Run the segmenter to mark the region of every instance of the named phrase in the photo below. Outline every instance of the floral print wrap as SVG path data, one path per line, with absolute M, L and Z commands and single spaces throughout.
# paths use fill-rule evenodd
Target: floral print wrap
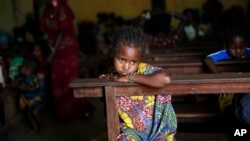
M 177 122 L 175 113 L 171 103 L 171 95 L 164 94 L 145 96 L 138 94 L 138 96 L 122 96 L 117 98 L 118 113 L 120 117 L 121 121 L 121 134 L 117 137 L 117 141 L 175 141 L 174 136 L 176 132 L 177 126 Z M 140 63 L 138 69 L 138 74 L 148 75 L 160 70 L 162 68 L 154 67 L 145 63 Z

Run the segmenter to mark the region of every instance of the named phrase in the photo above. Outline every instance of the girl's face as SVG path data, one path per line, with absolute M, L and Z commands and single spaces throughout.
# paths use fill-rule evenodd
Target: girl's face
M 128 75 L 129 73 L 133 73 L 137 71 L 139 63 L 140 63 L 141 57 L 141 53 L 140 49 L 133 47 L 129 47 L 125 45 L 121 45 L 117 51 L 114 57 L 114 67 L 116 71 L 119 75 L 124 76 Z
M 29 77 L 32 73 L 32 71 L 29 67 L 25 66 L 21 66 L 21 74 L 27 77 L 28 75 Z
M 33 53 L 35 56 L 40 56 L 41 54 L 41 50 L 39 46 L 37 44 L 34 48 Z
M 247 45 L 247 41 L 243 38 L 238 36 L 234 37 L 230 40 L 228 47 L 228 51 L 229 53 L 233 58 L 240 59 L 244 58 L 245 50 Z

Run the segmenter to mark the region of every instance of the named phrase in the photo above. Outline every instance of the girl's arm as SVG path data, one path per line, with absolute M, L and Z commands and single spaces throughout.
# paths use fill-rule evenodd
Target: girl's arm
M 213 60 L 209 57 L 208 57 L 204 59 L 205 64 L 207 65 L 210 70 L 214 73 L 220 73 L 220 72 L 217 67 Z
M 106 74 L 100 75 L 100 78 L 116 81 L 121 82 L 132 82 L 148 86 L 153 87 L 159 88 L 163 87 L 171 82 L 171 77 L 168 75 L 163 71 L 158 71 L 150 75 L 135 74 L 131 74 L 127 76 L 122 76 Z
M 39 89 L 35 86 L 19 86 L 19 89 L 23 91 L 32 92 L 34 92 L 38 90 Z
M 135 74 L 135 75 L 131 77 L 129 76 L 126 78 L 128 82 L 132 81 L 132 82 L 148 86 L 152 87 L 156 87 L 159 88 L 163 87 L 171 82 L 171 77 L 168 75 L 163 71 L 159 71 L 157 72 L 156 72 L 150 75 L 145 75 Z

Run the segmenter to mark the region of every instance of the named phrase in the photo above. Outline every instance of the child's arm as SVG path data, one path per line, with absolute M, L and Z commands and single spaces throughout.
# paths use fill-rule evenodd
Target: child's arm
M 33 92 L 38 90 L 39 89 L 35 86 L 26 86 L 22 85 L 18 87 L 20 88 L 19 89 L 23 91 Z
M 170 83 L 171 81 L 171 77 L 164 72 L 165 71 L 160 70 L 154 73 L 149 75 L 135 74 L 131 74 L 127 76 L 123 76 L 109 75 L 110 74 L 104 75 L 100 75 L 100 78 L 116 81 L 123 82 L 132 82 L 144 85 L 148 85 L 147 86 L 160 88 L 165 86 L 165 85 Z
M 205 64 L 207 65 L 210 70 L 214 73 L 220 73 L 220 72 L 217 67 L 213 60 L 209 57 L 208 57 L 204 59 Z
M 155 87 L 159 88 L 163 87 L 171 82 L 171 77 L 168 75 L 163 71 L 160 71 L 156 72 L 150 75 L 143 75 L 137 74 L 130 76 L 126 77 L 126 79 L 129 83 L 131 81 L 135 83 L 146 85 L 151 87 Z
M 19 84 L 19 86 L 18 86 L 20 90 L 29 92 L 33 92 L 37 91 L 40 87 L 40 80 L 36 77 L 34 77 L 31 83 L 30 81 L 29 84 L 23 83 Z

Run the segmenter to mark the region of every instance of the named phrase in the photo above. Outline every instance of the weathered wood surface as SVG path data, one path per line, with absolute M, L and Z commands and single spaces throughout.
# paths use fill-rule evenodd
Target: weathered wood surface
M 152 88 L 140 85 L 128 83 L 115 82 L 101 79 L 97 78 L 89 79 L 80 79 L 74 80 L 71 84 L 70 82 L 70 87 L 74 88 L 74 95 L 77 97 L 103 97 L 105 93 L 104 92 L 104 87 L 108 86 L 112 86 L 115 91 L 116 96 L 128 96 L 141 94 L 142 95 L 149 95 L 162 93 L 175 94 L 207 94 L 216 93 L 214 94 L 221 93 L 243 93 L 250 92 L 250 73 L 227 73 L 223 74 L 203 74 L 181 75 L 172 75 L 172 82 L 164 87 L 159 89 L 157 88 Z
M 194 74 L 209 73 L 209 71 L 207 67 L 204 63 L 203 61 L 195 60 L 185 60 L 183 61 L 168 61 L 152 62 L 150 63 L 154 66 L 162 67 L 167 73 L 172 74 Z M 249 72 L 250 70 L 250 60 L 231 60 L 227 61 L 223 61 L 216 63 L 216 65 L 221 72 Z
M 172 82 L 163 88 L 158 89 L 135 84 L 124 83 L 118 82 L 114 82 L 101 79 L 78 79 L 70 83 L 70 87 L 74 89 L 74 95 L 76 98 L 87 97 L 106 97 L 107 118 L 108 132 L 109 141 L 114 141 L 119 132 L 119 125 L 117 109 L 115 99 L 116 101 L 116 96 L 148 95 L 167 94 L 177 95 L 182 94 L 207 94 L 230 93 L 245 93 L 250 92 L 250 73 L 227 73 L 223 74 L 203 74 L 181 75 L 172 75 Z
M 147 62 L 148 61 L 152 62 L 159 61 L 168 61 L 187 60 L 201 60 L 205 58 L 208 54 L 215 52 L 222 49 L 222 47 L 218 47 L 218 46 L 216 47 L 187 47 L 177 48 L 159 49 L 151 49 L 145 52 L 143 59 L 143 60 Z

